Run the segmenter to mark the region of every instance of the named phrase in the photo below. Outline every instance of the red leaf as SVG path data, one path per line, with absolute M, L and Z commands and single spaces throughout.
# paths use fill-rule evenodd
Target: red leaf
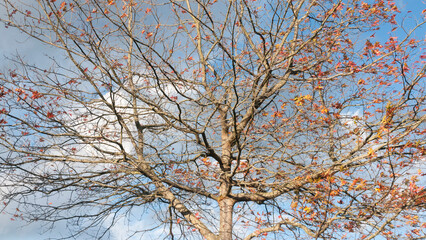
M 55 115 L 51 112 L 47 112 L 47 115 L 46 116 L 50 119 L 55 117 Z
M 17 74 L 16 73 L 12 71 L 11 73 L 10 71 L 10 76 L 13 78 L 17 76 Z

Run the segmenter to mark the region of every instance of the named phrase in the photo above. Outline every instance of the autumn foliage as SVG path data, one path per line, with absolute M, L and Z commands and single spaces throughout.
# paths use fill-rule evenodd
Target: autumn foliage
M 120 216 L 146 215 L 141 218 L 152 221 L 144 229 L 132 229 L 137 237 L 156 229 L 164 229 L 158 234 L 169 239 L 369 239 L 422 238 L 426 237 L 425 206 L 425 121 L 425 40 L 418 37 L 426 16 L 401 12 L 394 1 L 374 0 L 305 0 L 267 1 L 246 0 L 224 1 L 211 0 L 189 1 L 162 0 L 149 2 L 130 0 L 39 0 L 31 3 L 15 0 L 3 0 L 2 5 L 8 13 L 0 19 L 10 28 L 17 28 L 32 39 L 45 43 L 53 50 L 42 64 L 27 61 L 19 56 L 10 60 L 15 65 L 0 75 L 0 155 L 1 189 L 6 211 L 28 221 L 76 221 L 75 234 L 93 234 L 99 238 L 104 237 Z M 405 14 L 410 14 L 417 22 L 404 24 Z M 19 211 L 7 206 L 19 205 Z

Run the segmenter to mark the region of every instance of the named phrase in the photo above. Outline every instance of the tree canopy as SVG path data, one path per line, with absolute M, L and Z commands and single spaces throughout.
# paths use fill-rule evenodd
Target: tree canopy
M 44 62 L 33 62 L 20 55 L 8 59 L 14 65 L 0 74 L 0 192 L 5 205 L 3 210 L 27 221 L 68 222 L 70 229 L 68 237 L 83 236 L 99 239 L 108 237 L 110 228 L 123 216 L 133 221 L 144 218 L 147 226 L 134 230 L 128 236 L 156 236 L 168 239 L 357 239 L 396 238 L 419 239 L 426 236 L 425 209 L 426 191 L 421 185 L 424 180 L 425 153 L 425 40 L 415 35 L 425 22 L 424 16 L 415 16 L 417 22 L 404 25 L 404 17 L 393 0 L 286 0 L 282 1 L 230 0 L 162 0 L 154 1 L 120 0 L 41 0 L 33 1 L 3 0 L 1 6 L 7 11 L 0 19 L 7 27 L 19 29 L 24 34 L 49 46 Z

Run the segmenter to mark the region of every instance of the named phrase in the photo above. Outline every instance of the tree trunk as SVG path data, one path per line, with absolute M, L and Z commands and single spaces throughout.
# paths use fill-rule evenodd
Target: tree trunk
M 229 198 L 226 198 L 220 201 L 219 200 L 220 214 L 220 225 L 219 236 L 219 240 L 232 240 L 233 217 L 233 207 L 235 202 L 234 200 Z

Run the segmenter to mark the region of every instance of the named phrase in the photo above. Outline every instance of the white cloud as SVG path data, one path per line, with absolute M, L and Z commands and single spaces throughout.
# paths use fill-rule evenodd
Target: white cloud
M 366 139 L 369 133 L 367 128 L 363 119 L 363 114 L 361 109 L 356 109 L 358 110 L 349 110 L 342 114 L 342 117 L 340 121 L 347 131 L 352 131 L 358 136 L 358 140 L 362 140 Z

